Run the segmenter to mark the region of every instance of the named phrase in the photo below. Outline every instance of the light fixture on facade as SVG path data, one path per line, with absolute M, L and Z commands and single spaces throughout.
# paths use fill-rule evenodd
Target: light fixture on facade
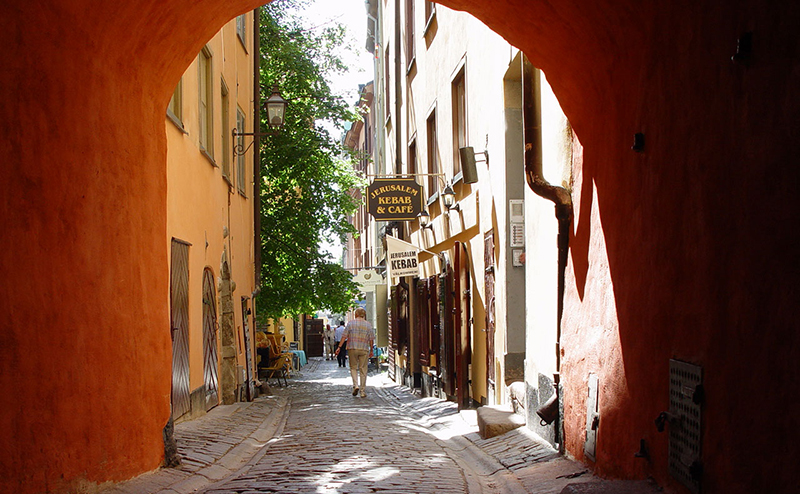
M 270 127 L 275 128 L 281 127 L 284 123 L 285 113 L 288 103 L 281 95 L 278 87 L 276 84 L 272 89 L 272 93 L 266 101 L 267 114 L 268 118 L 267 120 Z
M 267 114 L 267 121 L 271 131 L 265 133 L 255 132 L 240 132 L 235 127 L 232 132 L 233 137 L 236 141 L 233 150 L 234 157 L 244 155 L 253 144 L 255 140 L 245 147 L 244 140 L 239 138 L 246 136 L 262 137 L 270 135 L 276 135 L 285 122 L 285 115 L 288 102 L 281 96 L 279 88 L 276 84 L 272 89 L 272 93 L 265 103 Z
M 455 198 L 455 193 L 452 187 L 448 184 L 442 192 L 442 197 L 445 207 L 449 210 L 454 210 L 460 211 L 460 206 L 456 203 Z
M 430 223 L 430 216 L 428 212 L 424 210 L 422 210 L 419 214 L 418 216 L 419 222 L 421 229 L 431 229 L 433 228 L 431 224 Z

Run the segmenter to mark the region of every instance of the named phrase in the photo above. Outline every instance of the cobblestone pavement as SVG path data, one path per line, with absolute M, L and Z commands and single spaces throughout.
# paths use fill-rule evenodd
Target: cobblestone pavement
M 86 491 L 107 494 L 205 494 L 313 493 L 409 493 L 656 494 L 658 487 L 643 481 L 605 481 L 593 476 L 585 466 L 563 457 L 524 426 L 497 437 L 482 439 L 478 434 L 475 411 L 459 411 L 454 403 L 432 398 L 420 398 L 389 380 L 386 373 L 369 375 L 366 398 L 352 396 L 349 369 L 340 368 L 332 361 L 309 359 L 309 364 L 290 378 L 288 387 L 272 387 L 273 394 L 245 403 L 215 407 L 206 416 L 175 425 L 175 435 L 182 461 L 178 468 L 160 469 L 121 483 L 96 486 Z
M 331 492 L 349 493 L 391 492 L 404 493 L 463 493 L 469 491 L 468 481 L 462 468 L 430 430 L 431 420 L 438 417 L 404 405 L 390 391 L 380 385 L 383 377 L 375 375 L 369 377 L 366 397 L 353 397 L 349 369 L 340 368 L 331 361 L 313 360 L 303 370 L 303 377 L 292 379 L 289 388 L 272 389 L 277 396 L 289 399 L 289 411 L 285 425 L 260 454 L 236 475 L 209 487 L 205 492 L 209 494 L 282 492 L 287 493 Z M 438 416 L 452 415 L 458 411 L 440 410 Z

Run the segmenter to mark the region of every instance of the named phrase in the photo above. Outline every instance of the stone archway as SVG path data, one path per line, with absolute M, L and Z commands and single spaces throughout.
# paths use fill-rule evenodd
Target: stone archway
M 786 341 L 795 342 L 791 279 L 781 269 L 797 263 L 788 253 L 763 252 L 764 246 L 786 245 L 785 226 L 796 224 L 794 190 L 798 144 L 794 131 L 800 109 L 794 90 L 799 84 L 797 28 L 800 14 L 792 2 L 705 0 L 677 5 L 633 0 L 536 0 L 443 0 L 442 4 L 471 12 L 526 53 L 546 73 L 586 151 L 583 173 L 588 206 L 601 200 L 613 274 L 626 291 L 618 299 L 624 324 L 643 330 L 621 334 L 630 387 L 645 393 L 642 400 L 620 402 L 611 423 L 630 421 L 643 429 L 660 397 L 636 371 L 647 363 L 643 356 L 670 346 L 693 354 L 739 379 L 735 388 L 709 379 L 722 403 L 709 417 L 720 431 L 736 431 L 740 417 L 772 425 L 758 437 L 734 434 L 715 438 L 727 455 L 708 467 L 733 476 L 749 450 L 775 450 L 793 430 L 793 413 L 781 413 L 780 393 L 755 409 L 738 397 L 741 389 L 759 390 L 764 382 L 793 391 L 796 365 Z M 78 480 L 119 480 L 157 467 L 163 456 L 162 429 L 169 416 L 170 341 L 164 328 L 169 324 L 164 111 L 175 83 L 205 40 L 229 19 L 260 4 L 262 0 L 133 0 L 126 2 L 65 1 L 7 2 L 0 5 L 0 44 L 4 49 L 0 80 L 6 100 L 0 107 L 0 150 L 5 172 L 0 177 L 0 211 L 5 225 L 0 260 L 5 280 L 0 298 L 5 319 L 0 371 L 0 444 L 8 445 L 0 466 L 0 490 L 20 493 L 64 490 Z M 670 272 L 669 282 L 653 289 L 647 262 L 636 261 L 644 252 L 704 269 Z M 753 65 L 730 63 L 740 33 L 756 30 L 760 37 Z M 748 372 L 725 365 L 755 348 L 771 348 Z M 592 226 L 579 218 L 573 248 L 585 255 Z M 600 470 L 607 475 L 642 475 L 641 468 L 631 460 Z M 698 349 L 686 348 L 694 327 L 705 328 L 704 341 L 722 342 Z M 695 314 L 692 330 L 652 314 Z M 646 154 L 631 153 L 633 134 L 647 134 Z M 693 245 L 684 260 L 664 245 Z M 627 435 L 602 457 L 625 450 Z M 578 437 L 579 424 L 568 425 L 568 436 Z M 652 294 L 643 305 L 635 295 L 641 291 Z M 633 247 L 622 240 L 633 236 L 643 241 Z M 674 300 L 681 291 L 690 298 Z

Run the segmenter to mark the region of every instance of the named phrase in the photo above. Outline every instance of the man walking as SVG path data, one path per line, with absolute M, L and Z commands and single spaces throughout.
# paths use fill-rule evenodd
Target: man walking
M 331 360 L 334 358 L 335 342 L 334 338 L 335 334 L 335 330 L 331 328 L 330 324 L 327 324 L 322 336 L 323 342 L 324 351 L 326 360 Z
M 339 348 L 341 343 L 342 338 L 345 328 L 343 321 L 340 321 L 338 326 L 335 329 L 334 344 L 337 349 Z M 340 352 L 337 350 L 335 353 L 339 367 L 344 367 L 345 365 L 347 354 L 347 350 L 346 345 L 341 345 L 342 351 Z
M 345 328 L 342 337 L 340 345 L 336 350 L 337 356 L 341 349 L 342 345 L 347 344 L 347 349 L 350 359 L 350 368 L 353 385 L 352 395 L 355 396 L 360 393 L 361 398 L 366 396 L 366 385 L 368 365 L 368 359 L 373 356 L 373 346 L 375 339 L 375 334 L 371 323 L 366 320 L 366 311 L 362 307 L 355 310 L 355 319 L 349 322 Z

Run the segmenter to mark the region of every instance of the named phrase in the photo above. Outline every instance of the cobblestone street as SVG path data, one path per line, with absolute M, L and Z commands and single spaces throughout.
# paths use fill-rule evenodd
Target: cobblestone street
M 466 481 L 461 469 L 426 428 L 419 417 L 392 403 L 392 395 L 380 386 L 376 386 L 383 378 L 378 375 L 370 376 L 366 398 L 352 396 L 349 368 L 340 368 L 333 361 L 313 360 L 302 370 L 303 377 L 292 379 L 288 388 L 272 388 L 276 395 L 288 397 L 289 411 L 285 425 L 268 444 L 267 448 L 242 471 L 205 491 L 209 493 L 252 492 L 445 492 L 462 493 L 467 491 Z
M 430 398 L 420 398 L 390 381 L 386 374 L 370 373 L 366 397 L 353 397 L 349 368 L 339 368 L 334 360 L 310 359 L 308 364 L 290 378 L 287 387 L 272 386 L 272 394 L 247 403 L 216 407 L 205 417 L 176 424 L 175 434 L 182 461 L 177 468 L 161 469 L 106 488 L 102 494 L 184 494 L 200 492 L 208 494 L 307 493 L 522 493 L 551 494 L 570 492 L 614 494 L 653 493 L 653 487 L 639 482 L 608 482 L 592 477 L 584 466 L 565 459 L 523 427 L 489 439 L 479 438 L 474 411 L 458 412 L 456 403 Z

